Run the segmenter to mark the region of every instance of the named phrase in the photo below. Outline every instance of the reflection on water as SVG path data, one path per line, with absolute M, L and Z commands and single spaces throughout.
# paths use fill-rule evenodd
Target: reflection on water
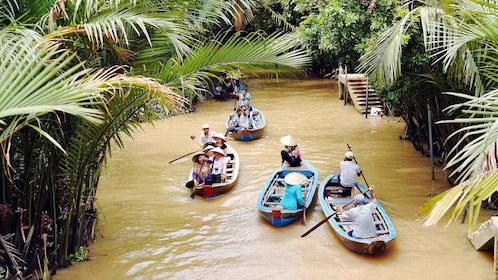
M 353 280 L 384 279 L 493 279 L 493 262 L 491 252 L 476 252 L 466 238 L 467 228 L 465 224 L 424 228 L 417 222 L 419 209 L 426 200 L 427 193 L 439 193 L 449 188 L 441 170 L 436 170 L 435 180 L 431 181 L 430 160 L 414 150 L 410 142 L 399 140 L 404 131 L 404 125 L 396 118 L 365 117 L 338 98 L 336 82 L 330 80 L 286 81 L 249 80 L 248 84 L 252 99 L 252 104 L 263 112 L 267 120 L 264 138 L 250 142 L 230 142 L 241 156 L 241 168 L 237 185 L 227 194 L 215 199 L 189 198 L 190 192 L 184 186 L 192 163 L 189 156 L 169 164 L 171 160 L 198 149 L 197 139 L 203 123 L 208 122 L 214 131 L 225 132 L 224 123 L 234 105 L 233 101 L 209 101 L 197 106 L 196 113 L 169 118 L 153 126 L 147 126 L 126 143 L 126 150 L 115 151 L 104 172 L 98 191 L 98 204 L 101 215 L 99 237 L 90 249 L 91 261 L 74 265 L 68 269 L 58 271 L 56 279 L 328 279 L 333 278 Z M 299 236 L 325 218 L 318 204 L 307 212 L 306 227 L 298 222 L 283 228 L 272 227 L 260 217 L 256 205 L 256 199 L 267 178 L 280 164 L 280 137 L 291 133 L 297 140 L 303 156 L 319 170 L 321 182 L 332 170 L 337 170 L 349 143 L 369 183 L 376 186 L 376 194 L 396 227 L 397 235 L 393 248 L 384 255 L 375 257 L 357 255 L 344 247 L 335 236 L 327 222 L 304 238 Z

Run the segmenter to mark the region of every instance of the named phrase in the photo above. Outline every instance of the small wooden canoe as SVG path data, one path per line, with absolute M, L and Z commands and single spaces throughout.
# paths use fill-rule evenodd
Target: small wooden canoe
M 266 221 L 274 226 L 281 227 L 289 224 L 303 217 L 304 210 L 311 206 L 318 184 L 319 173 L 308 161 L 303 160 L 300 167 L 280 167 L 270 175 L 261 191 L 257 201 L 257 206 L 260 213 Z M 306 176 L 306 182 L 303 186 L 303 197 L 305 204 L 305 208 L 294 210 L 284 209 L 278 206 L 285 191 L 284 177 L 291 172 L 299 172 Z
M 235 185 L 238 178 L 240 163 L 239 155 L 231 145 L 225 143 L 227 146 L 227 154 L 226 156 L 229 160 L 227 164 L 227 176 L 225 182 L 219 183 L 215 183 L 210 186 L 202 186 L 198 187 L 193 191 L 192 196 L 201 196 L 205 198 L 213 198 L 218 196 L 229 191 Z M 192 171 L 191 169 L 188 181 L 189 180 L 192 180 Z
M 264 116 L 262 112 L 256 108 L 252 107 L 251 117 L 251 124 L 253 125 L 246 129 L 240 131 L 234 132 L 227 132 L 227 136 L 235 140 L 240 141 L 250 141 L 258 139 L 262 137 L 266 125 L 266 121 Z M 226 121 L 226 131 L 230 130 L 229 129 L 229 124 L 231 119 L 233 115 L 230 115 Z
M 227 101 L 240 98 L 239 97 L 239 95 L 235 93 L 224 92 L 220 94 L 217 94 L 213 93 L 213 99 L 219 100 L 222 101 Z
M 373 255 L 383 253 L 391 246 L 396 235 L 394 227 L 389 217 L 377 199 L 376 200 L 376 211 L 372 214 L 377 228 L 377 236 L 373 238 L 360 238 L 352 237 L 347 233 L 353 229 L 351 222 L 341 221 L 337 214 L 328 219 L 330 225 L 336 235 L 345 246 L 356 253 Z M 340 185 L 338 181 L 337 175 L 329 175 L 320 185 L 318 192 L 318 199 L 325 216 L 327 217 L 335 213 L 339 206 L 344 206 L 346 210 L 354 207 L 354 203 L 350 203 L 353 199 L 351 192 L 351 188 L 345 188 Z M 354 194 L 364 193 L 368 189 L 360 183 L 357 184 Z M 365 193 L 370 199 L 369 192 Z

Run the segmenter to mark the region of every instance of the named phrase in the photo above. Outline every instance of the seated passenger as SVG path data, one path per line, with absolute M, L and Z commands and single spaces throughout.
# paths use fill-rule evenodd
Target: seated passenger
M 227 150 L 226 152 L 227 145 L 226 144 L 226 140 L 223 134 L 217 133 L 211 138 L 216 141 L 215 145 L 216 147 L 220 147 L 225 154 L 226 154 Z
M 203 152 L 198 152 L 191 158 L 194 163 L 192 170 L 192 179 L 186 183 L 186 188 L 192 188 L 205 185 L 211 185 L 211 169 L 212 165 L 208 158 L 207 154 Z
M 212 179 L 212 183 L 221 183 L 225 181 L 227 176 L 227 157 L 226 159 L 225 154 L 223 151 L 220 147 L 217 147 L 212 150 L 213 154 L 214 152 L 214 157 L 212 165 L 212 173 L 211 177 Z
M 354 198 L 354 203 L 356 207 L 346 211 L 345 212 L 342 206 L 338 208 L 338 213 L 342 221 L 353 221 L 353 229 L 347 233 L 352 237 L 361 238 L 372 238 L 377 236 L 376 228 L 373 216 L 372 214 L 376 211 L 376 206 L 374 192 L 374 187 L 373 185 L 369 187 L 371 200 L 370 201 L 362 194 L 357 194 Z
M 285 184 L 285 192 L 281 201 L 279 205 L 286 209 L 292 210 L 296 210 L 304 207 L 304 202 L 302 192 L 302 185 L 305 181 L 306 177 L 301 173 L 297 172 L 293 172 L 288 174 L 284 178 Z
M 291 135 L 283 136 L 280 140 L 283 145 L 284 143 L 284 148 L 281 152 L 282 166 L 285 166 L 296 167 L 301 165 L 302 158 L 298 147 L 297 148 L 297 143 Z
M 248 116 L 242 108 L 238 108 L 235 116 L 230 120 L 229 127 L 229 131 L 232 132 L 238 132 L 248 128 L 249 126 L 249 118 Z

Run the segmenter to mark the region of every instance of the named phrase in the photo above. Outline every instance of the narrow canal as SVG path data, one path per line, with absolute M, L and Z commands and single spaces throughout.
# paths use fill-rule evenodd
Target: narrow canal
M 234 106 L 234 101 L 208 101 L 196 106 L 197 112 L 169 118 L 152 126 L 147 125 L 126 142 L 126 150 L 114 149 L 113 156 L 108 162 L 99 186 L 97 203 L 102 217 L 97 240 L 90 248 L 91 260 L 57 272 L 57 279 L 346 279 L 350 280 L 405 279 L 419 280 L 436 279 L 493 279 L 493 255 L 489 252 L 476 252 L 467 239 L 467 225 L 458 223 L 427 228 L 418 222 L 418 212 L 430 193 L 440 193 L 449 187 L 441 169 L 435 171 L 435 181 L 431 180 L 430 160 L 414 150 L 412 144 L 399 138 L 404 132 L 404 123 L 393 117 L 380 118 L 361 115 L 351 105 L 345 106 L 343 100 L 338 99 L 336 81 L 328 80 L 271 80 L 248 80 L 248 85 L 252 98 L 252 105 L 264 112 L 267 122 L 264 138 L 250 142 L 229 141 L 241 156 L 241 168 L 237 185 L 227 194 L 215 199 L 189 198 L 190 193 L 184 186 L 192 163 L 189 156 L 170 164 L 170 160 L 198 149 L 198 144 L 189 137 L 193 134 L 197 141 L 203 123 L 209 123 L 213 131 L 224 132 L 224 122 Z M 299 221 L 284 228 L 273 228 L 260 217 L 256 205 L 256 199 L 267 178 L 280 164 L 281 136 L 292 134 L 297 140 L 303 156 L 319 170 L 321 180 L 338 168 L 349 143 L 370 185 L 375 185 L 377 197 L 391 218 L 397 231 L 396 243 L 385 255 L 374 257 L 357 255 L 340 244 L 327 222 L 304 238 L 299 236 L 325 218 L 318 204 L 308 211 L 306 226 Z M 480 220 L 488 219 L 492 212 L 484 211 Z

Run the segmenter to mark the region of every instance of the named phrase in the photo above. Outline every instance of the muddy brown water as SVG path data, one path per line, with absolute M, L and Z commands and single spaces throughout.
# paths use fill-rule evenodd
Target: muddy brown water
M 493 253 L 476 251 L 467 239 L 467 225 L 458 222 L 448 225 L 444 222 L 435 227 L 422 227 L 418 212 L 430 193 L 439 193 L 449 188 L 442 170 L 435 169 L 435 180 L 431 179 L 430 159 L 414 150 L 412 144 L 399 138 L 404 132 L 404 123 L 393 117 L 365 117 L 338 98 L 337 82 L 332 80 L 248 80 L 253 105 L 263 112 L 267 121 L 264 137 L 251 142 L 229 141 L 241 156 L 241 167 L 237 184 L 229 193 L 215 199 L 189 198 L 190 193 L 184 186 L 191 164 L 190 156 L 171 163 L 167 163 L 180 156 L 198 149 L 197 139 L 203 123 L 209 123 L 213 131 L 224 132 L 224 122 L 234 106 L 234 101 L 208 101 L 196 106 L 197 112 L 168 118 L 151 126 L 147 125 L 126 142 L 125 150 L 115 150 L 103 173 L 98 191 L 98 205 L 101 218 L 98 239 L 90 246 L 90 260 L 57 271 L 56 279 L 344 279 L 353 280 L 386 279 L 493 279 Z M 299 221 L 283 228 L 272 227 L 260 217 L 256 205 L 257 197 L 267 178 L 280 164 L 281 136 L 292 134 L 297 140 L 303 156 L 320 171 L 320 182 L 332 171 L 337 170 L 349 143 L 369 184 L 376 186 L 376 195 L 389 215 L 397 231 L 397 236 L 393 247 L 384 255 L 373 257 L 355 254 L 343 246 L 326 223 L 302 239 L 300 235 L 325 218 L 317 201 L 307 213 L 306 226 Z M 479 221 L 485 221 L 493 213 L 484 210 Z

